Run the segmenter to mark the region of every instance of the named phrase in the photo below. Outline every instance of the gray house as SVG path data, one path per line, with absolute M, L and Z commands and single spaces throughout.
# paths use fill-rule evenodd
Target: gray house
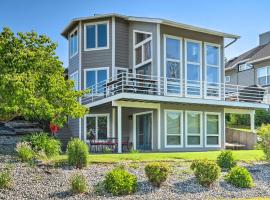
M 116 144 L 117 151 L 121 153 L 124 149 L 126 144 L 132 144 L 133 149 L 152 151 L 199 151 L 224 149 L 225 143 L 225 113 L 233 112 L 250 114 L 252 127 L 254 130 L 254 111 L 258 108 L 269 108 L 266 104 L 262 103 L 260 97 L 252 98 L 242 98 L 245 88 L 236 85 L 227 87 L 224 83 L 224 38 L 236 40 L 239 36 L 206 29 L 162 19 L 125 16 L 117 14 L 105 14 L 73 19 L 67 26 L 61 34 L 69 41 L 69 78 L 75 81 L 75 89 L 80 90 L 88 88 L 91 92 L 79 100 L 81 103 L 90 109 L 90 113 L 79 119 L 69 119 L 68 125 L 73 135 L 93 145 L 100 144 Z
M 268 89 L 269 91 L 270 79 L 270 31 L 259 35 L 259 45 L 256 47 L 244 53 L 237 57 L 232 59 L 226 64 L 225 69 L 225 82 L 229 84 L 236 84 L 249 86 L 252 85 L 258 85 Z M 267 103 L 270 103 L 269 98 L 266 94 L 263 100 Z

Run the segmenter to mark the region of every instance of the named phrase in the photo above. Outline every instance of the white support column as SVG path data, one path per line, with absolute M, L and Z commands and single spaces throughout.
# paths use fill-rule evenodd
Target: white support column
M 113 107 L 112 110 L 112 136 L 114 139 L 115 135 L 115 116 L 116 118 L 115 114 L 116 112 L 115 111 L 115 107 Z
M 157 122 L 158 126 L 158 131 L 157 129 L 158 135 L 158 150 L 162 149 L 161 148 L 161 110 L 160 105 L 159 103 L 159 108 L 157 110 L 157 116 L 158 124 Z
M 254 133 L 255 131 L 255 110 L 253 110 L 250 114 L 250 127 L 252 132 Z
M 118 139 L 118 153 L 122 153 L 122 108 L 121 106 L 117 106 L 117 124 L 118 122 L 117 130 L 118 128 L 117 132 L 118 136 L 117 135 Z

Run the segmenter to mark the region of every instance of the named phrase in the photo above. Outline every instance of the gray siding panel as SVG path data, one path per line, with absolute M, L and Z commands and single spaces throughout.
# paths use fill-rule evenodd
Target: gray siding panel
M 69 60 L 69 66 L 68 71 L 69 75 L 73 73 L 79 69 L 79 54 L 77 54 L 70 59 Z
M 126 21 L 122 19 L 118 18 L 116 18 L 115 23 L 115 28 L 116 32 L 115 35 L 115 63 L 116 67 L 128 67 L 129 63 L 129 59 L 128 55 L 129 51 L 129 23 Z
M 254 68 L 251 69 L 239 72 L 238 73 L 238 84 L 241 85 L 247 86 L 254 85 L 255 83 L 255 72 Z
M 79 137 L 79 119 L 69 119 L 68 121 L 68 125 L 70 130 L 73 137 Z

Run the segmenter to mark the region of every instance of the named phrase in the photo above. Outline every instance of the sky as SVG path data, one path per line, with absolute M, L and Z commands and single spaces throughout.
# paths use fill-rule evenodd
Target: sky
M 45 34 L 50 37 L 53 41 L 58 43 L 57 54 L 66 68 L 68 65 L 68 42 L 60 34 L 61 32 L 71 19 L 79 17 L 90 16 L 95 14 L 116 13 L 125 15 L 162 18 L 210 29 L 240 35 L 241 39 L 225 50 L 225 57 L 232 58 L 258 45 L 258 37 L 260 33 L 270 31 L 270 15 L 269 11 L 270 5 L 270 0 L 40 0 L 1 0 L 0 5 L 0 27 L 9 27 L 15 32 L 24 32 L 33 30 L 41 34 Z

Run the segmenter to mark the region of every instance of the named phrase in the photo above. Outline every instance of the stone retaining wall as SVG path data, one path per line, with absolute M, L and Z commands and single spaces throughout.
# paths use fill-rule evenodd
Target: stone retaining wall
M 0 136 L 0 153 L 5 154 L 14 153 L 14 149 L 15 149 L 17 143 L 21 141 L 22 137 L 23 136 Z

